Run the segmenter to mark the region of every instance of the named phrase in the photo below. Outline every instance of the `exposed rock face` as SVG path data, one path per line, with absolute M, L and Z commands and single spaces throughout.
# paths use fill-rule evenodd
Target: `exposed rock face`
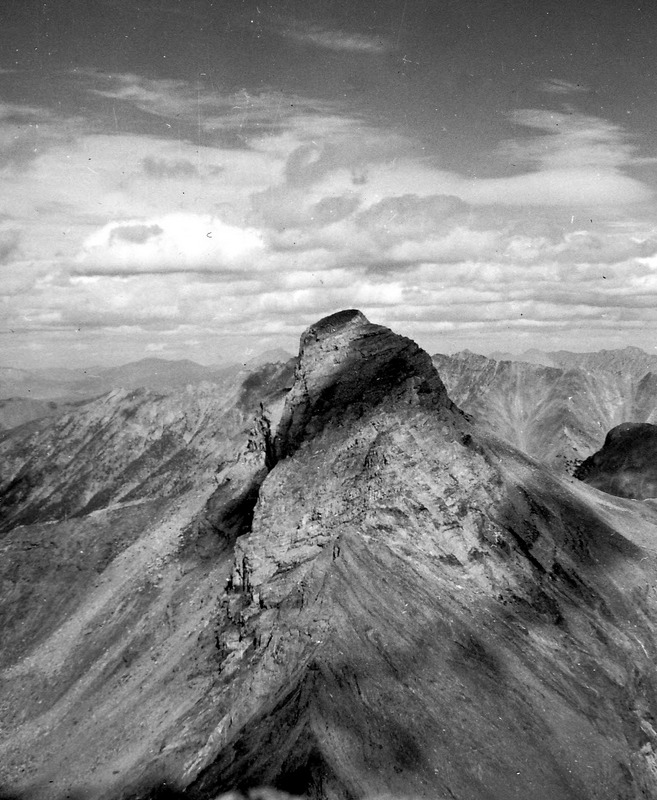
M 265 783 L 315 797 L 347 798 L 389 793 L 407 796 L 470 798 L 638 798 L 655 792 L 653 721 L 657 675 L 650 659 L 655 647 L 655 602 L 639 589 L 655 570 L 655 515 L 635 516 L 634 542 L 618 534 L 621 516 L 614 507 L 596 509 L 582 489 L 569 487 L 501 443 L 481 436 L 446 399 L 439 385 L 431 403 L 415 373 L 392 401 L 362 402 L 372 380 L 360 381 L 358 369 L 340 368 L 341 392 L 358 411 L 353 414 L 337 405 L 312 425 L 294 425 L 296 408 L 318 407 L 328 378 L 325 360 L 309 357 L 317 344 L 330 353 L 331 335 L 316 338 L 312 330 L 303 339 L 297 383 L 289 395 L 280 436 L 293 436 L 293 455 L 278 462 L 263 484 L 250 533 L 237 541 L 232 577 L 218 625 L 223 689 L 218 707 L 221 718 L 206 746 L 187 767 L 188 795 L 211 798 L 216 791 Z M 335 331 L 348 349 L 367 323 L 352 315 Z M 381 352 L 389 332 L 372 334 L 372 353 Z M 338 364 L 353 363 L 344 351 Z
M 531 352 L 532 362 L 491 359 L 465 351 L 452 356 L 434 355 L 433 360 L 446 385 L 450 397 L 479 424 L 491 430 L 532 456 L 554 467 L 572 473 L 572 468 L 601 446 L 607 431 L 622 422 L 657 422 L 657 400 L 656 383 L 657 359 L 636 348 L 596 353 L 569 353 L 565 351 L 546 353 Z
M 8 723 L 0 751 L 7 791 L 39 800 L 77 791 L 90 798 L 178 796 L 209 800 L 224 791 L 264 785 L 322 800 L 344 800 L 382 795 L 470 800 L 635 800 L 657 796 L 657 512 L 653 507 L 599 495 L 580 482 L 559 478 L 508 445 L 478 430 L 450 401 L 428 357 L 412 343 L 350 311 L 323 320 L 304 334 L 295 380 L 280 411 L 270 405 L 256 414 L 239 458 L 225 465 L 210 493 L 182 497 L 177 519 L 155 520 L 123 555 L 113 559 L 73 610 L 65 608 L 45 642 L 35 634 L 27 653 L 1 674 Z M 204 554 L 178 538 L 184 522 L 209 543 Z M 164 551 L 156 565 L 143 553 Z M 152 572 L 148 586 L 139 581 L 145 567 Z
M 334 424 L 340 419 L 358 417 L 374 405 L 382 402 L 395 403 L 405 392 L 410 397 L 425 397 L 431 405 L 451 405 L 443 385 L 427 354 L 413 342 L 381 326 L 371 324 L 360 311 L 350 310 L 340 312 L 323 319 L 306 330 L 301 338 L 300 354 L 293 387 L 288 397 L 276 437 L 276 450 L 279 457 L 292 454 L 303 438 L 322 430 L 329 420 Z
M 584 461 L 575 473 L 575 477 L 598 489 L 617 496 L 638 499 L 657 498 L 657 426 L 647 423 L 625 423 L 614 428 L 608 433 L 602 449 Z

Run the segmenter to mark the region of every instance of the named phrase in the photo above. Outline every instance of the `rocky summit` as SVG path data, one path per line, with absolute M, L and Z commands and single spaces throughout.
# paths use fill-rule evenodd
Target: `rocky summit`
M 653 505 L 612 497 L 550 470 L 477 426 L 452 403 L 429 357 L 417 345 L 351 310 L 323 319 L 304 332 L 291 386 L 260 386 L 264 399 L 241 428 L 230 413 L 233 459 L 223 451 L 219 471 L 198 470 L 190 487 L 171 494 L 143 477 L 131 501 L 80 512 L 74 519 L 18 525 L 4 533 L 3 603 L 15 601 L 12 637 L 0 675 L 3 731 L 0 746 L 4 794 L 18 798 L 214 798 L 226 791 L 248 792 L 262 786 L 324 800 L 382 796 L 468 800 L 635 800 L 657 796 L 657 516 Z M 55 611 L 39 598 L 53 598 L 57 568 L 30 573 L 32 552 L 46 547 L 92 571 Z M 70 543 L 68 554 L 57 550 L 60 539 Z
M 657 426 L 649 423 L 625 423 L 615 427 L 608 433 L 602 448 L 584 461 L 576 471 L 575 476 L 596 488 L 617 496 L 642 500 L 657 497 Z

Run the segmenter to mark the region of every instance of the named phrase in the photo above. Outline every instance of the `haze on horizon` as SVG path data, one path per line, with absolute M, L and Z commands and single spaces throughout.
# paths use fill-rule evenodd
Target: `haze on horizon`
M 657 226 L 654 80 L 657 8 L 588 0 L 579 3 L 463 0 L 459 3 L 404 0 L 244 2 L 213 0 L 73 0 L 64 3 L 8 4 L 0 13 L 6 45 L 0 56 L 0 141 L 4 186 L 0 223 L 2 364 L 26 368 L 124 363 L 151 356 L 210 363 L 236 361 L 278 346 L 295 353 L 300 332 L 319 318 L 342 308 L 358 307 L 372 320 L 411 337 L 429 352 L 615 349 L 633 345 L 652 353 L 657 345 Z

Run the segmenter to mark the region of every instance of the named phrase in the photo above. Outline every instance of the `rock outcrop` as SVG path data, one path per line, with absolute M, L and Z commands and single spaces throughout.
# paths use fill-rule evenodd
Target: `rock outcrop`
M 275 440 L 275 448 L 279 458 L 294 452 L 304 437 L 311 437 L 328 423 L 357 418 L 381 402 L 397 403 L 405 393 L 411 403 L 420 399 L 434 406 L 452 406 L 444 387 L 428 355 L 411 340 L 397 335 L 385 327 L 371 324 L 358 310 L 346 310 L 325 318 L 308 328 L 301 337 L 299 357 L 294 383 L 286 402 Z
M 657 426 L 647 423 L 625 423 L 614 428 L 608 433 L 603 446 L 600 450 L 584 461 L 576 471 L 575 476 L 589 485 L 613 495 L 640 500 L 657 497 Z

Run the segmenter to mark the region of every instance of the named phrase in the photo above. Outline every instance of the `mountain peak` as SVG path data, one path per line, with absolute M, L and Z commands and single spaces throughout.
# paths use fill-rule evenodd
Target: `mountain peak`
M 321 319 L 306 329 L 301 338 L 301 349 L 314 341 L 318 341 L 338 334 L 342 334 L 359 328 L 370 323 L 363 313 L 355 309 L 349 309 L 337 312 Z
M 655 456 L 657 452 L 657 426 L 649 423 L 641 422 L 625 422 L 609 430 L 602 448 L 584 461 L 575 472 L 575 477 L 606 493 L 622 497 L 641 500 L 657 497 L 657 472 Z
M 363 415 L 366 411 L 384 401 L 404 398 L 411 404 L 417 403 L 453 407 L 429 355 L 411 340 L 396 334 L 386 327 L 370 323 L 360 311 L 351 309 L 328 316 L 307 328 L 301 337 L 299 358 L 294 384 L 288 396 L 276 436 L 276 451 L 279 458 L 295 451 L 303 439 L 320 432 L 329 423 L 349 414 Z

